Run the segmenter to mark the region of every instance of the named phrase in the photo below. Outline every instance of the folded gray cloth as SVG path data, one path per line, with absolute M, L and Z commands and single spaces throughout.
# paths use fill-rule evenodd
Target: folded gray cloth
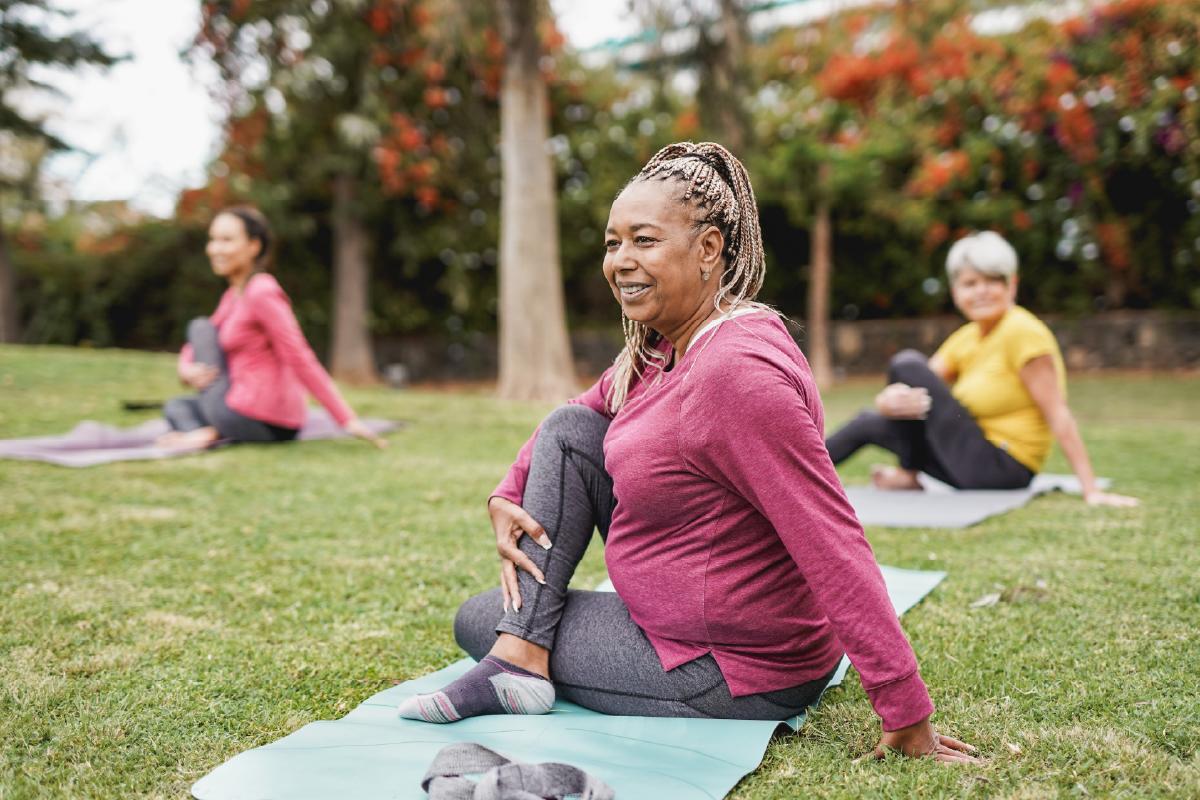
M 455 743 L 439 751 L 420 784 L 432 800 L 539 800 L 577 796 L 584 800 L 613 800 L 614 791 L 602 781 L 576 767 L 559 763 L 528 764 L 514 761 L 477 743 Z M 482 775 L 477 783 L 464 776 L 475 774 Z

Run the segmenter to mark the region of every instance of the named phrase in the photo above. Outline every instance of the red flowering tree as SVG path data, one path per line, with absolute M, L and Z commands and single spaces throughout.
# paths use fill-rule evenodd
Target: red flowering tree
M 1025 263 L 1025 289 L 1042 307 L 1076 309 L 1174 302 L 1200 306 L 1186 276 L 1195 261 L 1200 202 L 1196 100 L 1200 52 L 1192 45 L 1200 22 L 1200 6 L 1163 0 L 1114 0 L 1058 25 L 1027 14 L 1016 30 L 1001 31 L 971 4 L 943 0 L 844 14 L 814 28 L 781 32 L 761 53 L 765 80 L 778 94 L 759 116 L 781 142 L 767 163 L 774 183 L 766 196 L 791 208 L 793 220 L 806 225 L 821 191 L 814 192 L 818 164 L 830 165 L 832 185 L 823 189 L 831 197 L 842 246 L 859 265 L 835 281 L 835 294 L 848 299 L 846 314 L 931 309 L 945 301 L 937 290 L 936 267 L 951 240 L 971 229 L 995 228 L 1013 240 Z
M 404 247 L 393 241 L 377 242 L 375 229 L 397 230 L 397 213 L 406 216 L 414 228 L 423 220 L 455 206 L 445 181 L 461 154 L 475 152 L 462 137 L 487 135 L 488 110 L 470 101 L 487 78 L 463 63 L 468 45 L 458 34 L 472 29 L 469 4 L 430 0 L 372 0 L 356 3 L 267 0 L 260 2 L 206 0 L 203 4 L 203 24 L 195 48 L 220 66 L 230 111 L 228 146 L 213 171 L 212 198 L 251 197 L 278 214 L 285 240 L 298 241 L 316 225 L 330 233 L 327 243 L 333 264 L 330 362 L 334 375 L 356 383 L 377 379 L 371 337 L 371 264 L 383 251 Z

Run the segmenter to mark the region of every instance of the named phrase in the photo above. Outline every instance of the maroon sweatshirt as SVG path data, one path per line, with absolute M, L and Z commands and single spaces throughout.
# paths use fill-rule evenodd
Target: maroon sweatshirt
M 668 670 L 709 653 L 714 657 L 734 696 L 777 690 L 811 681 L 827 673 L 847 652 L 886 730 L 907 727 L 932 714 L 933 707 L 910 646 L 901 629 L 876 562 L 824 445 L 822 406 L 807 361 L 777 315 L 766 312 L 735 317 L 700 335 L 670 371 L 647 370 L 611 423 L 604 441 L 605 468 L 612 477 L 616 504 L 604 552 L 611 580 Z M 494 494 L 521 504 L 536 431 Z M 605 402 L 612 369 L 575 401 L 610 417 Z

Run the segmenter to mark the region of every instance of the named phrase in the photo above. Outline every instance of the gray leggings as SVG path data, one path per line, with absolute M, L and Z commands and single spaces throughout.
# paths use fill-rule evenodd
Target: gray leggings
M 215 366 L 219 371 L 218 379 L 197 394 L 175 397 L 164 405 L 164 416 L 174 431 L 189 431 L 211 426 L 215 428 L 223 439 L 245 442 L 274 442 L 295 439 L 297 430 L 275 426 L 243 415 L 229 408 L 225 400 L 230 385 L 225 355 L 219 344 L 217 328 L 206 318 L 200 317 L 189 322 L 187 334 L 195 362 Z
M 459 609 L 454 626 L 456 641 L 477 660 L 488 652 L 502 631 L 550 649 L 551 676 L 560 697 L 602 713 L 626 715 L 781 720 L 799 713 L 818 699 L 833 673 L 793 688 L 733 698 L 711 654 L 665 672 L 651 643 L 632 619 L 617 593 L 571 590 L 566 588 L 591 539 L 596 527 L 603 539 L 607 535 L 614 505 L 611 477 L 604 471 L 602 445 L 609 420 L 585 406 L 571 405 L 558 408 L 543 422 L 535 446 L 524 496 L 524 508 L 544 527 L 554 546 L 547 552 L 524 536 L 519 546 L 546 574 L 544 587 L 523 571 L 518 570 L 523 607 L 519 612 L 504 612 L 499 588 L 471 598 Z

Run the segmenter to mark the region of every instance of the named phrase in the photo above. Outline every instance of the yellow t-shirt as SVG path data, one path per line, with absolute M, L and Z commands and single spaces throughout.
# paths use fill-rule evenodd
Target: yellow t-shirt
M 1040 410 L 1020 379 L 1019 371 L 1031 359 L 1048 354 L 1052 356 L 1061 392 L 1066 396 L 1065 368 L 1056 339 L 1047 326 L 1024 308 L 1014 305 L 985 338 L 977 323 L 970 323 L 958 329 L 945 341 L 935 354 L 956 376 L 951 389 L 953 395 L 972 415 L 989 441 L 1035 472 L 1040 470 L 1052 446 L 1052 434 Z

